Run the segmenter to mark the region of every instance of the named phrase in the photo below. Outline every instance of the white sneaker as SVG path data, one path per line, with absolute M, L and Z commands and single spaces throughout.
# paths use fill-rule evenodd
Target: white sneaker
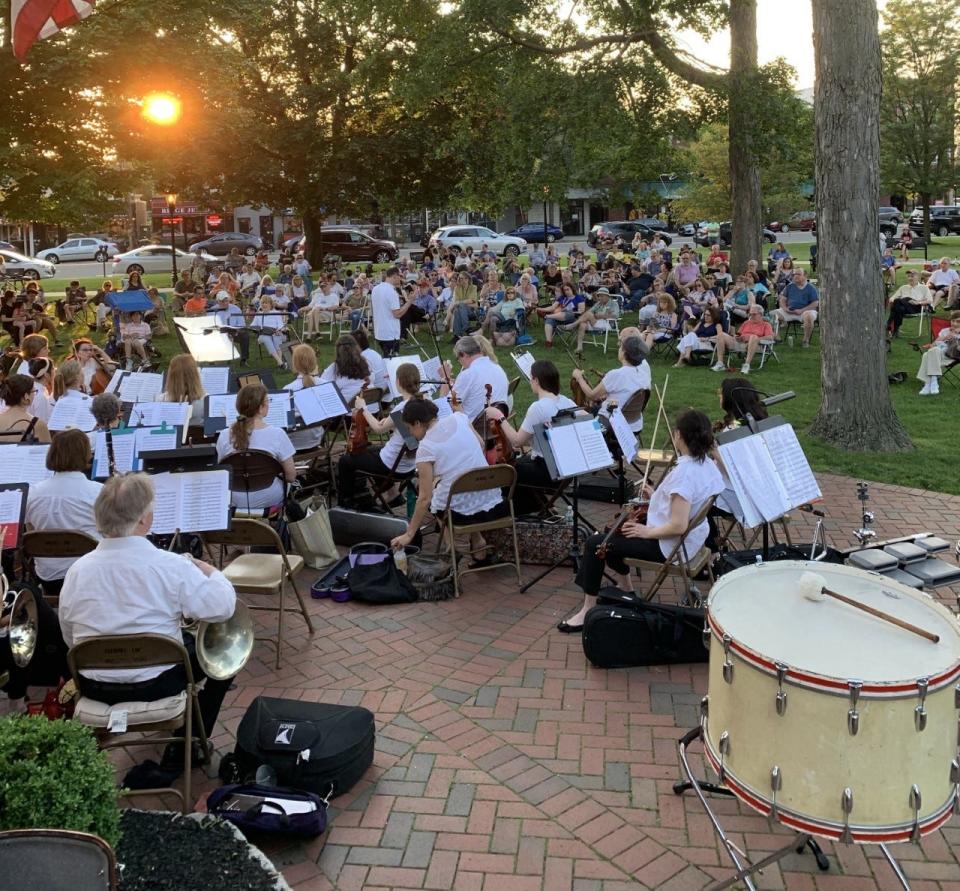
M 940 391 L 939 386 L 939 378 L 936 376 L 934 376 L 929 379 L 930 381 L 930 386 L 929 395 L 939 395 Z
M 929 377 L 927 381 L 919 392 L 919 395 L 930 395 L 931 391 L 931 381 L 934 379 Z
M 742 374 L 747 375 L 750 371 L 750 367 L 749 363 L 743 363 L 740 370 Z
M 721 372 L 725 370 L 726 366 L 722 362 L 718 362 L 712 366 L 711 370 L 715 372 Z

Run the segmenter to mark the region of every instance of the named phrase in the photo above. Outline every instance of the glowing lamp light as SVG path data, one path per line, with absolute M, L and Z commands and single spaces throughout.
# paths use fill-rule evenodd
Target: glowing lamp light
M 162 93 L 153 93 L 144 97 L 142 104 L 142 116 L 149 121 L 160 126 L 170 126 L 176 123 L 180 118 L 182 107 L 180 100 L 170 94 Z

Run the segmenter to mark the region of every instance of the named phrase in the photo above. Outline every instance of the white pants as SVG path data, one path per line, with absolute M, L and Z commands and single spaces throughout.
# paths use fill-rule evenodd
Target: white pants
M 934 377 L 939 378 L 942 374 L 942 369 L 944 353 L 939 347 L 934 346 L 929 349 L 924 351 L 916 378 L 925 385 L 929 382 L 929 378 Z

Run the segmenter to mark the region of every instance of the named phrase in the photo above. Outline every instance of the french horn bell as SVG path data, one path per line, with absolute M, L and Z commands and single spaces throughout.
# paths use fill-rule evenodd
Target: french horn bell
M 202 621 L 183 628 L 183 632 L 195 635 L 197 660 L 206 675 L 215 680 L 226 680 L 237 674 L 250 658 L 254 644 L 254 625 L 251 612 L 245 604 L 237 599 L 234 613 L 229 620 L 221 622 L 210 622 Z

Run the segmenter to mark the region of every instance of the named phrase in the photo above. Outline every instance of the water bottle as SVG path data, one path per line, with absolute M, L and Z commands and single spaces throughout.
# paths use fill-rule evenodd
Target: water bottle
M 568 505 L 563 516 L 565 526 L 572 526 L 574 523 L 574 513 L 572 505 Z
M 396 568 L 402 573 L 406 574 L 407 570 L 407 555 L 404 547 L 399 547 L 394 549 L 393 554 L 393 558 Z
M 757 553 L 755 557 L 755 564 L 760 566 L 763 562 L 763 558 L 761 553 Z
M 414 515 L 417 498 L 417 493 L 412 485 L 406 488 L 406 511 L 408 520 Z

